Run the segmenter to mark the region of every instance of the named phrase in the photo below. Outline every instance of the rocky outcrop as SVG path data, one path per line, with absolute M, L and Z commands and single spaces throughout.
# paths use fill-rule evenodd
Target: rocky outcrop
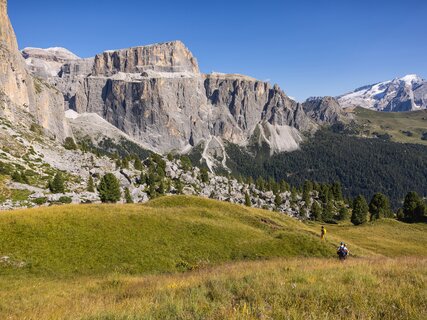
M 114 51 L 107 51 L 96 56 L 93 71 L 93 76 L 111 76 L 119 72 L 126 73 L 141 73 L 150 70 L 161 72 L 180 72 L 199 73 L 198 65 L 196 60 L 182 42 L 178 41 L 170 42 L 146 46 L 132 48 Z
M 47 85 L 42 81 L 35 79 L 28 73 L 24 59 L 19 51 L 15 35 L 7 14 L 7 0 L 0 0 L 0 102 L 0 116 L 22 124 L 29 124 L 35 121 L 42 126 L 58 139 L 62 139 L 71 134 L 66 122 L 64 115 L 64 102 L 62 93 L 54 89 Z
M 305 112 L 310 117 L 315 121 L 320 124 L 333 124 L 344 121 L 350 117 L 342 108 L 336 99 L 332 97 L 313 97 L 306 100 L 302 105 Z
M 416 75 L 407 75 L 407 76 L 388 81 L 362 87 L 350 93 L 338 97 L 339 102 L 344 108 L 361 107 L 379 111 L 394 112 L 400 112 L 427 109 L 427 81 Z

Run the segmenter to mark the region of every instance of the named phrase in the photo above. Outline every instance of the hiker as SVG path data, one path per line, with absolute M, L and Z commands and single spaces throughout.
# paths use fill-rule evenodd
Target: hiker
M 321 228 L 321 232 L 320 236 L 321 240 L 324 240 L 326 235 L 326 229 L 323 225 Z
M 337 252 L 338 255 L 340 260 L 345 260 L 349 254 L 349 251 L 345 243 L 341 242 L 340 246 L 338 247 Z

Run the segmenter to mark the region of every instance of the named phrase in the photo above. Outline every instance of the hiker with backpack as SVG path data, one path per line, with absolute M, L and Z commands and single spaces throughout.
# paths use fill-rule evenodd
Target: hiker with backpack
M 349 254 L 349 251 L 345 243 L 341 242 L 340 246 L 338 247 L 337 252 L 338 255 L 340 260 L 345 260 Z

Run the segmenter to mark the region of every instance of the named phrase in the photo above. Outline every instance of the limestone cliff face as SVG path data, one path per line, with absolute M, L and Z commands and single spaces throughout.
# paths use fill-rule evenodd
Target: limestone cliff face
M 0 109 L 0 116 L 5 117 L 15 122 L 28 123 L 36 121 L 46 129 L 53 135 L 59 139 L 63 139 L 71 133 L 67 125 L 64 115 L 64 101 L 61 93 L 47 86 L 42 82 L 32 77 L 27 71 L 25 62 L 18 49 L 17 41 L 7 13 L 7 0 L 0 0 L 0 91 L 2 103 Z
M 163 153 L 171 151 L 185 151 L 201 143 L 207 148 L 217 148 L 222 142 L 227 141 L 241 145 L 249 144 L 255 131 L 262 133 L 262 139 L 268 143 L 275 152 L 294 150 L 298 147 L 301 137 L 299 130 L 304 132 L 315 130 L 316 125 L 305 113 L 301 105 L 288 98 L 279 87 L 242 75 L 213 74 L 207 75 L 201 74 L 196 60 L 188 49 L 179 41 L 106 52 L 98 55 L 93 59 L 70 60 L 64 64 L 57 76 L 44 79 L 63 92 L 68 107 L 80 113 L 96 113 L 133 138 L 156 151 Z M 33 58 L 30 51 L 25 51 L 29 54 L 26 59 L 33 71 Z
M 37 71 L 34 65 L 34 60 L 49 56 L 37 53 L 37 57 L 27 50 L 26 60 L 33 72 L 63 93 L 68 107 L 80 113 L 96 113 L 136 140 L 162 154 L 171 151 L 188 151 L 194 146 L 204 143 L 205 147 L 219 149 L 224 140 L 244 146 L 249 143 L 255 131 L 261 133 L 260 137 L 276 152 L 293 150 L 297 148 L 302 139 L 300 132 L 315 130 L 316 125 L 305 113 L 301 105 L 288 98 L 280 88 L 246 76 L 238 75 L 215 74 L 205 75 L 200 73 L 197 61 L 180 40 L 165 43 L 106 52 L 98 55 L 93 59 L 71 59 L 63 64 L 56 76 L 45 76 L 46 72 Z
M 25 69 L 25 64 L 22 58 L 19 54 L 17 41 L 7 13 L 7 0 L 0 0 L 0 88 L 3 94 L 4 94 L 9 98 L 11 102 L 21 106 L 29 107 L 30 101 L 34 98 L 29 95 L 28 86 L 31 86 L 31 82 Z
M 182 42 L 178 41 L 165 43 L 114 51 L 108 51 L 98 55 L 95 58 L 93 73 L 94 76 L 110 76 L 119 72 L 128 73 L 136 73 L 150 70 L 162 72 L 182 72 L 199 73 L 198 65 L 196 60 Z

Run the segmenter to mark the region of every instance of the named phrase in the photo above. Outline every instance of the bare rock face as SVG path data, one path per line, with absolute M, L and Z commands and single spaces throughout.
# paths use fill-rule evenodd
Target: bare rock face
M 106 52 L 98 55 L 93 59 L 67 60 L 56 77 L 46 77 L 48 82 L 63 92 L 68 107 L 80 113 L 94 113 L 100 116 L 142 144 L 160 153 L 164 153 L 172 151 L 185 152 L 198 145 L 203 143 L 207 149 L 214 148 L 216 154 L 222 150 L 224 141 L 242 145 L 248 144 L 255 130 L 261 130 L 263 138 L 275 152 L 295 150 L 303 139 L 299 131 L 312 131 L 316 129 L 316 125 L 305 113 L 301 105 L 288 98 L 280 88 L 249 77 L 240 75 L 214 74 L 207 75 L 201 74 L 196 60 L 188 49 L 179 41 Z M 30 66 L 34 60 L 31 52 L 27 52 L 27 62 Z M 209 150 L 205 150 L 206 155 L 210 154 Z
M 166 153 L 172 151 L 185 152 L 200 144 L 205 146 L 204 154 L 208 155 L 212 153 L 208 149 L 215 148 L 215 154 L 222 153 L 225 160 L 224 141 L 242 145 L 248 144 L 256 130 L 261 131 L 263 141 L 267 142 L 275 152 L 286 151 L 297 149 L 302 139 L 301 131 L 312 131 L 316 129 L 316 125 L 305 113 L 301 105 L 288 98 L 280 88 L 246 76 L 219 74 L 204 75 L 200 73 L 197 61 L 180 40 L 165 43 L 105 52 L 92 59 L 77 59 L 67 57 L 56 76 L 49 76 L 32 66 L 32 71 L 63 93 L 67 107 L 81 113 L 92 113 L 97 114 L 140 143 L 160 153 Z M 34 66 L 35 59 L 46 59 L 50 63 L 60 61 L 60 56 L 55 60 L 50 57 L 51 52 L 44 54 L 25 49 L 27 65 Z
M 306 114 L 318 123 L 323 124 L 334 124 L 349 118 L 350 117 L 342 108 L 339 103 L 335 98 L 331 97 L 313 97 L 306 100 L 302 105 Z
M 53 89 L 44 83 L 32 77 L 27 71 L 25 62 L 18 49 L 16 38 L 7 13 L 7 0 L 0 0 L 0 92 L 1 96 L 0 116 L 7 118 L 15 122 L 28 123 L 35 121 L 41 125 L 53 135 L 59 139 L 63 139 L 71 133 L 67 125 L 64 115 L 64 101 L 61 93 L 57 90 Z
M 94 66 L 93 75 L 97 76 L 101 75 L 106 76 L 110 76 L 119 72 L 128 73 L 141 73 L 150 70 L 161 72 L 180 72 L 199 73 L 198 65 L 196 60 L 182 42 L 178 41 L 164 43 L 115 51 L 107 51 L 96 56 Z
M 25 64 L 21 56 L 19 55 L 18 46 L 16 39 L 15 34 L 7 14 L 7 0 L 0 0 L 0 86 L 2 93 L 6 95 L 10 100 L 11 102 L 21 106 L 29 106 L 31 98 L 29 95 L 28 85 L 32 85 L 25 69 Z

